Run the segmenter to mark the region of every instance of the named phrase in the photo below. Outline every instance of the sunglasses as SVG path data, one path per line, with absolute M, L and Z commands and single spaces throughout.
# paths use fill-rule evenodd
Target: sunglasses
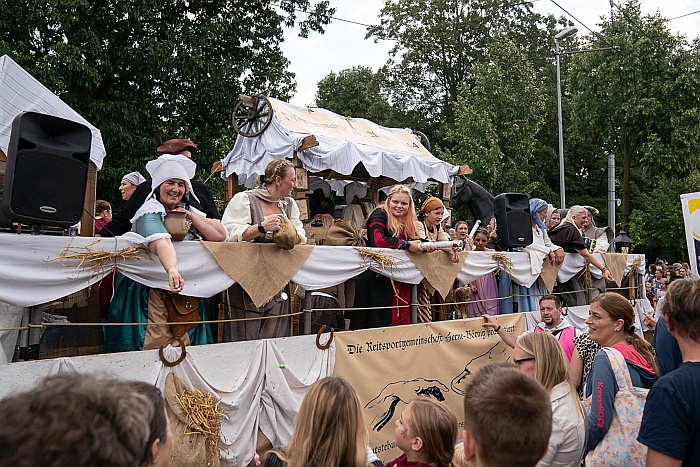
M 517 365 L 519 365 L 524 362 L 529 361 L 534 361 L 535 359 L 535 357 L 529 357 L 527 358 L 517 359 L 513 360 L 513 363 Z

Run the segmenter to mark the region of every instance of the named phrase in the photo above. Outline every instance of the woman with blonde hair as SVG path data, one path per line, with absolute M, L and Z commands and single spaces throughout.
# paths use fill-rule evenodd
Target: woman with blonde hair
M 237 193 L 229 202 L 222 217 L 222 222 L 230 236 L 229 241 L 236 242 L 269 243 L 273 241 L 273 234 L 281 228 L 283 218 L 287 219 L 297 232 L 297 243 L 306 243 L 306 236 L 300 218 L 300 210 L 292 195 L 296 186 L 296 175 L 292 162 L 286 159 L 275 159 L 268 163 L 264 172 L 257 179 L 257 188 Z M 290 336 L 291 324 L 290 290 L 288 286 L 281 290 L 267 303 L 259 308 L 254 305 L 252 300 L 240 284 L 236 283 L 228 289 L 229 308 L 225 310 L 225 318 L 238 320 L 224 324 L 223 340 L 226 342 Z
M 454 453 L 454 443 L 458 436 L 458 423 L 456 417 L 445 404 L 426 396 L 418 396 L 408 404 L 395 424 L 395 432 L 396 446 L 404 452 L 401 456 L 388 463 L 385 467 L 451 467 Z
M 603 440 L 612 423 L 615 410 L 615 397 L 619 390 L 611 358 L 615 358 L 615 366 L 620 368 L 622 374 L 634 387 L 650 389 L 656 380 L 658 371 L 651 344 L 636 334 L 634 326 L 635 318 L 634 309 L 628 300 L 617 293 L 608 292 L 595 297 L 591 302 L 589 316 L 585 322 L 589 325 L 589 336 L 604 348 L 595 356 L 586 385 L 585 395 L 590 397 L 592 406 L 588 415 L 589 433 L 586 448 L 587 452 L 594 450 Z M 639 426 L 629 428 L 638 432 Z
M 410 302 L 410 285 L 396 281 L 392 281 L 387 277 L 368 269 L 358 276 L 355 299 L 355 309 L 352 313 L 350 328 L 352 330 L 403 324 L 410 324 L 410 314 L 408 306 Z M 368 238 L 367 243 L 368 247 L 408 250 L 412 252 L 421 252 L 422 250 L 417 239 L 415 206 L 410 189 L 403 185 L 396 185 L 390 190 L 387 200 L 370 214 L 366 224 Z M 433 247 L 425 251 L 434 251 Z
M 514 361 L 521 370 L 533 377 L 549 391 L 552 408 L 552 431 L 547 452 L 537 465 L 541 466 L 568 466 L 579 465 L 584 453 L 586 438 L 585 416 L 576 392 L 570 381 L 567 358 L 557 339 L 548 332 L 534 332 L 522 335 L 517 339 L 513 354 Z
M 368 458 L 368 446 L 369 436 L 363 420 L 361 404 L 353 388 L 345 379 L 337 377 L 327 377 L 318 381 L 311 386 L 305 396 L 295 420 L 293 434 L 286 448 L 275 449 L 269 453 L 263 467 L 367 467 L 371 464 Z M 372 454 L 373 465 L 383 465 Z

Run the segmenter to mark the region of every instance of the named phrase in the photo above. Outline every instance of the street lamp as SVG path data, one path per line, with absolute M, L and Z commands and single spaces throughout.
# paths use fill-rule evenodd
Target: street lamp
M 564 165 L 563 144 L 562 113 L 561 90 L 560 67 L 560 60 L 559 41 L 576 34 L 578 30 L 574 27 L 569 27 L 556 34 L 554 38 L 555 42 L 556 61 L 557 69 L 558 112 L 559 153 L 560 173 L 560 188 L 561 208 L 566 209 L 565 192 Z
M 621 230 L 618 236 L 613 239 L 613 242 L 616 247 L 619 246 L 623 254 L 628 254 L 630 249 L 634 242 L 627 234 L 625 230 Z

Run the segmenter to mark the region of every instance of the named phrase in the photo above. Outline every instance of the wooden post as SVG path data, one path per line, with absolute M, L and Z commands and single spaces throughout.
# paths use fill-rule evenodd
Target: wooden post
M 227 182 L 225 186 L 225 197 L 227 202 L 238 192 L 238 188 L 239 184 L 237 174 L 233 173 L 227 178 Z
M 304 308 L 303 323 L 303 334 L 306 335 L 311 334 L 312 318 L 312 313 L 307 310 L 309 310 L 309 306 L 312 302 L 312 292 L 308 290 L 305 290 L 304 305 L 303 310 Z
M 411 324 L 416 324 L 418 319 L 418 309 L 417 305 L 418 299 L 418 294 L 417 292 L 418 288 L 418 284 L 411 284 L 410 289 L 411 297 L 410 302 L 411 300 L 410 309 L 410 320 Z
M 370 200 L 378 205 L 379 201 L 379 179 L 375 178 L 371 178 L 373 179 L 368 180 L 369 184 L 369 190 Z
M 88 175 L 84 203 L 84 210 L 81 219 L 81 223 L 80 236 L 94 236 L 94 218 L 96 193 L 97 167 L 91 160 L 88 169 Z

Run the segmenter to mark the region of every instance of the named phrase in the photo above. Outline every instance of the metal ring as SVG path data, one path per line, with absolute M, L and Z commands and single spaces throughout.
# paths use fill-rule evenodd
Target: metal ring
M 330 347 L 334 337 L 334 328 L 330 328 L 330 335 L 328 341 L 324 344 L 320 344 L 320 339 L 321 335 L 326 328 L 326 324 L 322 325 L 317 334 L 316 339 L 316 345 L 319 349 L 323 350 L 327 350 Z
M 179 336 L 174 338 L 179 342 L 181 349 L 181 354 L 179 358 L 174 361 L 168 361 L 165 357 L 163 352 L 164 348 L 162 345 L 159 349 L 159 357 L 163 364 L 168 367 L 172 367 L 176 366 L 182 362 L 185 358 L 187 354 L 186 353 L 186 347 L 183 341 Z

